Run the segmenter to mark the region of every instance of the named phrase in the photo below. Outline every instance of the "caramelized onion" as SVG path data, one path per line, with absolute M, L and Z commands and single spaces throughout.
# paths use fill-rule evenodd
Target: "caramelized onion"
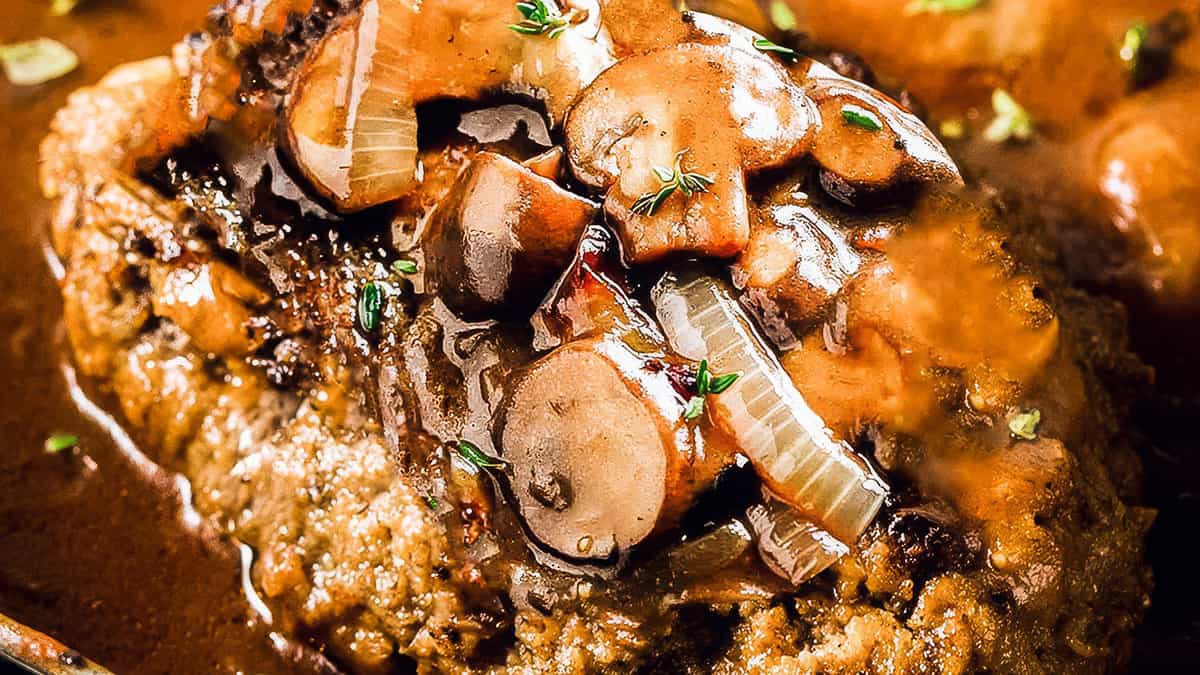
M 287 114 L 288 138 L 296 163 L 316 189 L 343 211 L 354 211 L 398 198 L 411 188 L 415 177 L 417 150 L 417 123 L 414 105 L 408 89 L 407 64 L 395 46 L 403 43 L 394 23 L 381 20 L 381 5 L 387 6 L 389 0 L 371 0 L 365 3 L 360 15 L 323 39 L 306 61 L 289 98 Z
M 731 435 L 773 492 L 844 542 L 853 542 L 875 516 L 888 490 L 882 479 L 845 443 L 835 439 L 821 418 L 806 403 L 724 283 L 691 270 L 667 273 L 655 288 L 653 296 L 658 316 L 673 348 L 684 357 L 698 360 L 706 357 L 715 372 L 743 374 L 725 393 L 714 397 L 709 408 L 715 422 Z
M 739 520 L 732 520 L 695 539 L 682 543 L 667 555 L 671 572 L 679 579 L 703 578 L 715 575 L 745 553 L 749 549 L 752 537 L 744 525 Z
M 764 502 L 751 506 L 747 511 L 747 516 L 756 537 L 758 550 L 761 558 L 775 573 L 797 585 L 806 581 L 836 562 L 849 551 L 847 546 L 788 505 L 768 496 Z

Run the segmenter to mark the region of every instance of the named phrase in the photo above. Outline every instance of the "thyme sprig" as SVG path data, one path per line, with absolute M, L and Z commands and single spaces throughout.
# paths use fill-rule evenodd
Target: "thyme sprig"
M 522 21 L 508 26 L 510 30 L 525 35 L 546 35 L 551 39 L 559 37 L 566 29 L 569 23 L 568 19 L 559 13 L 557 9 L 550 6 L 543 0 L 523 0 L 516 4 L 517 11 L 524 17 Z
M 725 391 L 740 378 L 741 373 L 730 373 L 718 376 L 713 375 L 706 360 L 702 360 L 699 365 L 696 378 L 696 394 L 689 399 L 685 407 L 684 414 L 685 419 L 690 420 L 697 418 L 704 412 L 705 399 L 708 394 L 719 394 Z
M 676 154 L 673 169 L 657 166 L 651 168 L 662 185 L 659 190 L 644 193 L 635 200 L 631 208 L 633 213 L 649 216 L 654 214 L 677 189 L 689 198 L 694 194 L 706 192 L 716 180 L 712 177 L 697 173 L 682 171 L 682 159 L 689 149 L 685 148 Z

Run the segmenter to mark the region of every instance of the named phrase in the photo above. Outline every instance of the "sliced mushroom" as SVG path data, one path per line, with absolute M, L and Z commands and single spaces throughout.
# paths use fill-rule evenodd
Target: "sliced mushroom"
M 780 347 L 789 347 L 816 322 L 822 319 L 833 300 L 845 283 L 861 266 L 862 258 L 847 242 L 845 233 L 821 210 L 803 200 L 788 199 L 757 208 L 750 242 L 732 269 L 733 282 L 743 293 L 741 302 L 753 309 L 768 335 Z
M 250 308 L 267 303 L 269 296 L 238 272 L 224 263 L 209 261 L 175 267 L 160 265 L 153 266 L 150 277 L 154 314 L 170 319 L 192 338 L 198 348 L 206 352 L 231 356 L 246 355 L 258 345 L 250 322 L 254 315 Z
M 487 152 L 478 154 L 459 177 L 453 189 L 432 213 L 426 239 L 429 279 L 448 306 L 466 315 L 479 315 L 503 308 L 517 312 L 534 306 L 569 263 L 577 242 L 599 207 L 503 156 Z
M 553 120 L 561 120 L 569 104 L 586 84 L 613 62 L 609 42 L 591 13 L 581 22 L 567 24 L 561 35 L 522 35 L 508 28 L 522 17 L 510 0 L 434 0 L 415 4 L 397 0 L 366 0 L 355 15 L 325 36 L 308 57 L 291 89 L 287 109 L 288 140 L 295 162 L 316 189 L 343 211 L 353 211 L 396 199 L 411 189 L 416 179 L 417 104 L 437 98 L 476 98 L 495 89 L 526 91 L 543 97 Z M 585 14 L 570 14 L 572 22 Z
M 674 525 L 700 489 L 713 479 L 723 457 L 706 456 L 682 417 L 684 402 L 663 370 L 649 368 L 646 359 L 617 339 L 595 338 L 568 343 L 536 362 L 520 376 L 510 396 L 497 436 L 503 457 L 510 465 L 512 487 L 518 507 L 532 535 L 542 544 L 568 558 L 607 560 Z
M 814 134 L 811 155 L 824 170 L 823 183 L 830 194 L 841 201 L 853 204 L 864 193 L 874 193 L 908 182 L 962 182 L 958 169 L 934 134 L 914 115 L 881 93 L 863 84 L 841 76 L 822 64 L 810 62 L 801 68 L 807 96 L 817 105 L 821 128 Z
M 530 320 L 535 332 L 534 346 L 540 349 L 548 349 L 576 339 L 607 334 L 645 346 L 662 345 L 665 341 L 653 319 L 632 299 L 626 282 L 624 270 L 619 266 L 617 246 L 612 233 L 602 225 L 594 224 L 589 227 L 580 242 L 573 261 Z
M 647 262 L 679 250 L 717 257 L 730 257 L 742 249 L 750 237 L 744 173 L 783 164 L 805 152 L 816 112 L 782 67 L 764 56 L 726 45 L 682 44 L 623 60 L 596 79 L 569 114 L 565 127 L 569 160 L 574 176 L 590 186 L 609 189 L 605 203 L 606 212 L 619 226 L 627 257 L 636 262 Z M 712 185 L 689 196 L 679 189 L 651 212 L 634 213 L 632 207 L 639 197 L 659 191 L 664 184 L 653 168 L 674 166 L 680 152 L 682 170 L 705 176 Z

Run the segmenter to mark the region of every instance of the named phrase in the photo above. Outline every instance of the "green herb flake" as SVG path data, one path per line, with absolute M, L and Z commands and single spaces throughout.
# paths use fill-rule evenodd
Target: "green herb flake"
M 904 13 L 910 16 L 924 13 L 937 14 L 948 12 L 963 12 L 973 10 L 983 4 L 983 0 L 913 0 L 905 6 Z
M 433 511 L 437 511 L 439 507 L 439 501 L 436 497 L 430 496 L 425 496 L 424 500 L 425 500 L 427 506 Z
M 992 96 L 992 105 L 996 116 L 983 133 L 985 139 L 994 143 L 1002 143 L 1013 139 L 1023 141 L 1028 140 L 1034 136 L 1034 124 L 1031 115 L 1006 91 L 1002 89 L 995 89 Z
M 516 8 L 523 18 L 521 22 L 514 24 L 509 24 L 508 28 L 520 34 L 534 36 L 546 34 L 551 39 L 559 37 L 566 29 L 569 23 L 566 17 L 562 16 L 557 9 L 550 6 L 543 0 L 524 0 L 516 4 Z
M 398 273 L 407 275 L 416 274 L 418 271 L 418 266 L 416 262 L 408 259 L 399 259 L 392 263 L 392 269 Z
M 852 104 L 849 104 L 842 107 L 841 112 L 842 117 L 847 123 L 864 129 L 871 132 L 876 132 L 882 130 L 883 126 L 881 121 L 875 113 L 860 106 Z
M 74 10 L 81 0 L 51 0 L 49 13 L 53 16 L 65 16 Z
M 460 440 L 458 443 L 458 450 L 463 457 L 477 467 L 485 469 L 503 469 L 507 464 L 504 460 L 487 455 L 474 444 L 466 440 Z
M 69 48 L 61 43 L 52 39 L 43 37 L 31 41 L 0 46 L 0 61 L 6 76 L 12 84 L 20 86 L 29 86 L 41 84 L 61 77 L 75 70 L 79 63 L 77 55 Z
M 1037 439 L 1037 428 L 1041 420 L 1041 411 L 1035 408 L 1028 411 L 1020 412 L 1011 416 L 1008 421 L 1008 425 L 1010 432 L 1014 437 L 1026 440 L 1033 440 Z
M 709 393 L 716 394 L 722 393 L 735 383 L 740 377 L 741 373 L 732 373 L 713 378 L 709 386 Z
M 689 398 L 684 411 L 684 419 L 693 420 L 704 413 L 705 397 L 710 394 L 720 394 L 729 388 L 742 375 L 738 373 L 732 373 L 718 376 L 714 376 L 706 359 L 700 361 L 697 371 L 695 387 L 696 395 Z
M 788 5 L 785 0 L 772 0 L 769 6 L 769 15 L 772 22 L 779 30 L 790 31 L 797 29 L 798 22 L 794 12 Z
M 672 194 L 678 190 L 686 196 L 690 198 L 693 194 L 707 192 L 709 187 L 715 182 L 714 178 L 702 174 L 682 171 L 682 159 L 689 150 L 685 148 L 676 154 L 673 169 L 657 166 L 652 167 L 652 171 L 663 186 L 658 190 L 645 193 L 638 197 L 630 208 L 633 213 L 648 216 L 653 215 Z
M 77 435 L 66 433 L 62 433 L 49 436 L 44 443 L 44 449 L 46 453 L 55 454 L 75 448 L 79 443 L 79 439 Z
M 964 137 L 966 132 L 965 124 L 963 120 L 959 118 L 953 118 L 942 121 L 939 126 L 939 135 L 944 138 L 954 140 L 960 139 Z
M 1127 69 L 1132 70 L 1136 68 L 1141 50 L 1148 32 L 1148 26 L 1142 22 L 1137 22 L 1128 28 L 1124 35 L 1119 52 L 1119 56 Z
M 795 60 L 797 57 L 797 52 L 794 50 L 776 43 L 765 38 L 756 38 L 753 42 L 754 47 L 760 51 L 775 53 L 779 54 L 790 60 Z
M 372 280 L 363 285 L 360 290 L 357 305 L 357 315 L 359 326 L 364 332 L 373 332 L 380 327 L 383 303 L 383 297 L 378 285 Z

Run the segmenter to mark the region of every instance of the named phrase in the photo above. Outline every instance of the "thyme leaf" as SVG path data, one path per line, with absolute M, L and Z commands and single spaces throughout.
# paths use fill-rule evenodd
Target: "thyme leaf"
M 849 124 L 874 132 L 880 131 L 883 127 L 882 123 L 876 114 L 869 110 L 860 106 L 852 104 L 849 104 L 842 107 L 841 114 L 844 120 Z
M 995 117 L 983 134 L 985 139 L 994 143 L 1000 143 L 1013 139 L 1022 141 L 1029 140 L 1034 135 L 1034 125 L 1032 117 L 1008 92 L 1002 89 L 995 89 L 992 96 L 992 101 Z
M 705 400 L 708 394 L 721 394 L 740 378 L 741 373 L 731 373 L 718 376 L 714 376 L 706 359 L 700 361 L 697 371 L 695 389 L 696 395 L 690 397 L 685 406 L 684 417 L 688 421 L 697 418 L 704 412 Z
M 504 469 L 508 463 L 499 458 L 495 458 L 488 455 L 481 450 L 474 444 L 466 440 L 460 440 L 457 445 L 460 454 L 467 460 L 477 467 L 485 469 Z
M 509 24 L 508 28 L 520 34 L 534 36 L 546 34 L 551 39 L 559 37 L 569 24 L 568 19 L 560 14 L 557 9 L 549 5 L 543 0 L 523 0 L 516 4 L 516 8 L 523 18 L 521 22 L 514 24 Z
M 906 15 L 913 15 L 925 13 L 939 14 L 945 12 L 965 12 L 976 8 L 983 4 L 983 0 L 913 0 L 903 9 Z
M 68 433 L 61 433 L 50 436 L 44 443 L 44 449 L 46 453 L 55 454 L 74 448 L 78 445 L 79 439 L 77 435 Z
M 638 197 L 631 206 L 631 211 L 636 214 L 648 216 L 653 215 L 674 192 L 679 191 L 688 197 L 698 193 L 708 192 L 708 187 L 715 182 L 714 178 L 703 174 L 682 171 L 682 159 L 689 150 L 685 148 L 676 154 L 673 169 L 657 166 L 652 167 L 652 171 L 657 179 L 664 184 L 656 191 L 646 192 Z
M 416 274 L 418 270 L 418 266 L 416 262 L 408 259 L 399 259 L 392 263 L 392 269 L 397 272 L 403 274 Z
M 754 47 L 760 51 L 776 53 L 781 55 L 789 60 L 795 60 L 797 57 L 797 52 L 790 48 L 778 44 L 765 38 L 756 38 L 753 42 Z
M 365 332 L 372 332 L 379 328 L 381 320 L 383 301 L 382 295 L 378 285 L 374 281 L 369 281 L 362 286 L 360 290 L 357 305 L 357 317 L 360 328 Z
M 1041 411 L 1035 408 L 1028 411 L 1020 412 L 1011 416 L 1008 421 L 1008 426 L 1012 436 L 1026 440 L 1034 440 L 1038 437 L 1036 431 L 1041 419 Z

